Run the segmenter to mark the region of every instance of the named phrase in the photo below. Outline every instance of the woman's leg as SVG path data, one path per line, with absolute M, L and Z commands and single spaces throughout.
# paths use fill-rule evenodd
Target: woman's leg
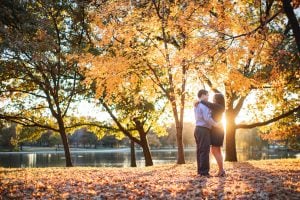
M 217 162 L 219 169 L 219 173 L 222 173 L 224 171 L 223 166 L 223 158 L 221 150 L 221 147 L 212 146 L 211 149 L 211 151 L 215 158 Z

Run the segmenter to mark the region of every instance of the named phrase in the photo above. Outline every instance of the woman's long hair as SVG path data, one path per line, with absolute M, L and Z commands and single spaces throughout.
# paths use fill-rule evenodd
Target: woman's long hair
M 216 103 L 223 106 L 225 109 L 225 100 L 224 95 L 220 93 L 216 93 L 214 96 L 214 98 L 216 102 L 214 103 Z

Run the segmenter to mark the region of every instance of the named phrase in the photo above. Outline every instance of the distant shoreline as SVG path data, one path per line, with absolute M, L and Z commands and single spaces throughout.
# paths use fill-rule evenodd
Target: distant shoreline
M 55 148 L 50 148 L 52 149 L 45 147 L 44 149 L 39 147 L 38 148 L 32 147 L 34 148 L 24 148 L 24 150 L 22 151 L 0 151 L 0 154 L 26 154 L 35 153 L 39 154 L 48 153 L 64 153 L 64 152 L 63 148 L 59 148 L 59 150 L 55 150 Z M 126 147 L 122 148 L 103 148 L 95 149 L 75 148 L 70 148 L 71 153 L 91 153 L 95 152 L 104 153 L 123 152 L 130 152 L 130 148 Z M 166 151 L 170 151 L 173 152 L 177 151 L 177 148 L 160 148 L 156 149 L 152 149 L 151 151 L 155 151 L 157 152 L 162 151 L 162 152 Z M 190 148 L 185 148 L 185 151 L 193 151 L 196 149 L 193 147 L 188 147 Z M 136 148 L 136 152 L 141 152 L 142 150 L 143 149 Z
M 53 147 L 23 147 L 23 151 L 0 151 L 0 155 L 7 154 L 33 154 L 31 153 L 40 154 L 44 154 L 48 153 L 53 154 L 61 154 L 65 153 L 63 147 L 61 147 L 57 150 Z M 128 147 L 122 147 L 118 148 L 96 148 L 98 149 L 90 148 L 70 148 L 70 152 L 73 153 L 98 153 L 96 152 L 103 153 L 126 152 L 130 152 L 130 148 Z M 256 149 L 249 150 L 237 149 L 237 152 L 282 152 L 287 150 L 281 149 L 259 150 L 254 150 Z M 165 147 L 167 148 L 155 148 L 151 149 L 151 151 L 160 152 L 165 152 L 167 151 L 172 152 L 176 152 L 178 148 L 171 148 Z M 300 151 L 292 150 L 288 150 L 289 153 L 295 154 L 296 158 L 300 158 Z M 195 151 L 195 147 L 187 147 L 183 150 L 189 152 L 191 151 Z M 142 152 L 142 148 L 136 148 L 135 151 L 138 152 Z

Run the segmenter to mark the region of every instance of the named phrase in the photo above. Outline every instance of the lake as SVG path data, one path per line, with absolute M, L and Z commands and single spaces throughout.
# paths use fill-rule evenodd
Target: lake
M 52 167 L 65 167 L 65 157 L 63 151 L 41 151 L 39 152 L 0 152 L 0 167 L 12 168 Z M 74 166 L 82 166 L 105 167 L 130 167 L 130 148 L 123 148 L 121 149 L 109 149 L 81 150 L 71 151 L 71 155 Z M 298 155 L 294 153 L 289 153 L 285 151 L 270 152 L 254 151 L 246 151 L 242 152 L 238 152 L 237 156 L 239 161 L 281 158 L 294 158 Z M 176 163 L 176 149 L 161 149 L 159 150 L 151 150 L 154 164 Z M 185 156 L 186 162 L 196 162 L 195 149 L 193 148 L 185 149 Z M 137 166 L 144 166 L 144 160 L 142 151 L 137 149 L 136 153 Z M 211 155 L 211 162 L 216 162 Z

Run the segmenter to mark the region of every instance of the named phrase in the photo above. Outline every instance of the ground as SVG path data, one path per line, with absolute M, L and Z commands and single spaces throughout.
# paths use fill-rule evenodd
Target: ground
M 138 168 L 106 168 L 84 167 L 60 168 L 40 168 L 12 169 L 0 168 L 0 199 L 300 199 L 300 159 L 285 159 L 281 160 L 271 160 L 240 162 L 234 163 L 225 162 L 225 166 L 227 173 L 227 177 L 214 177 L 206 178 L 196 176 L 196 163 L 190 163 L 183 165 L 178 165 L 172 164 Z M 217 165 L 212 165 L 211 174 L 217 173 Z

